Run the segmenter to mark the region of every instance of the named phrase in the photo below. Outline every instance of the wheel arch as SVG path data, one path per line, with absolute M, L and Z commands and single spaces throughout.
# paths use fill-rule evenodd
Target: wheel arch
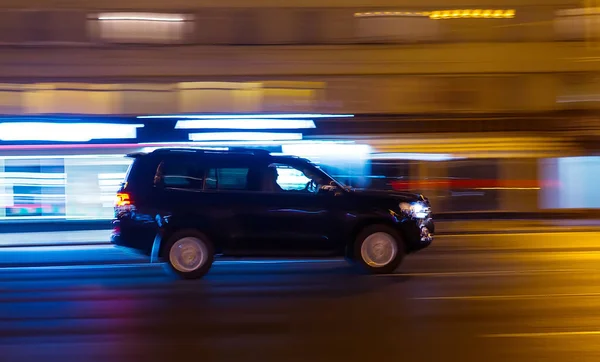
M 183 220 L 179 222 L 172 222 L 165 226 L 157 235 L 153 249 L 156 248 L 156 258 L 165 258 L 166 246 L 168 244 L 168 240 L 175 234 L 188 231 L 195 233 L 200 233 L 206 236 L 212 243 L 216 253 L 221 253 L 221 246 L 216 237 L 214 230 L 209 225 L 207 222 L 193 222 L 190 220 Z

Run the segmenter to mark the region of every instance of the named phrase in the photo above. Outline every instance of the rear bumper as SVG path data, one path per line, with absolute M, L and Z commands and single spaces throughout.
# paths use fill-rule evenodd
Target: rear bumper
M 118 220 L 113 220 L 112 223 L 112 231 L 110 239 L 110 242 L 115 245 L 122 246 L 122 239 L 120 233 L 121 235 L 120 221 Z
M 110 240 L 111 243 L 116 246 L 121 250 L 138 255 L 147 256 L 149 256 L 149 254 L 143 250 L 138 249 L 130 246 L 123 242 L 123 238 L 120 235 L 116 234 L 112 234 Z
M 128 246 L 123 243 L 123 240 L 120 234 L 117 234 L 113 233 L 112 235 L 111 233 L 110 241 L 113 245 L 126 247 Z

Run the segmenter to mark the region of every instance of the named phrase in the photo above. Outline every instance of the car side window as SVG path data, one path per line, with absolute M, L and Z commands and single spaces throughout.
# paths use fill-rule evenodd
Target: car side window
M 204 182 L 204 172 L 200 166 L 197 163 L 185 161 L 184 162 L 167 160 L 160 163 L 158 167 L 154 180 L 155 185 L 160 185 L 166 188 L 193 190 L 202 190 Z
M 215 168 L 209 168 L 207 171 L 205 178 L 205 188 L 208 189 L 217 189 L 217 184 L 218 186 L 217 179 L 217 173 Z
M 249 169 L 246 167 L 223 167 L 219 168 L 211 168 L 207 170 L 206 179 L 206 189 L 211 190 L 249 190 L 248 183 Z
M 274 163 L 269 165 L 264 175 L 263 181 L 262 190 L 268 192 L 284 192 L 307 193 L 315 193 L 318 191 L 321 181 L 311 175 L 304 170 L 289 165 L 278 163 Z

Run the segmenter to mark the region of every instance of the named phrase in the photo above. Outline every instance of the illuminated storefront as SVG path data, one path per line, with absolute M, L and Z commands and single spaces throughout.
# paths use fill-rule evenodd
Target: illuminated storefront
M 346 184 L 361 187 L 365 186 L 370 172 L 369 164 L 370 146 L 349 141 L 315 139 L 314 132 L 319 119 L 352 118 L 352 115 L 330 114 L 246 114 L 229 115 L 202 114 L 189 115 L 122 117 L 118 119 L 107 117 L 18 117 L 6 118 L 0 124 L 0 220 L 96 220 L 113 218 L 114 198 L 131 162 L 125 155 L 132 152 L 147 152 L 160 147 L 192 147 L 224 148 L 233 146 L 266 148 L 274 152 L 308 157 Z M 297 175 L 282 174 L 282 181 L 291 187 L 298 182 Z

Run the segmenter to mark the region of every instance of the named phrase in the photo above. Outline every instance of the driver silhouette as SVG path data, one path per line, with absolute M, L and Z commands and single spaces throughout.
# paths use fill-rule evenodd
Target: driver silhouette
M 271 164 L 266 170 L 264 175 L 263 180 L 262 190 L 268 192 L 279 192 L 283 190 L 277 182 L 278 177 L 278 173 L 276 167 Z

